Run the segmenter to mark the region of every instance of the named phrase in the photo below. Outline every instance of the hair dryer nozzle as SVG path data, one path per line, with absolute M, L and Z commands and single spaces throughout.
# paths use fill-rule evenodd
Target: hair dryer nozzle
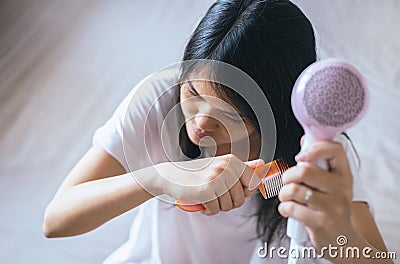
M 369 98 L 365 80 L 358 70 L 351 65 L 343 61 L 335 59 L 329 59 L 316 62 L 312 64 L 304 70 L 298 78 L 293 89 L 291 101 L 294 114 L 305 130 L 306 134 L 311 133 L 315 138 L 315 140 L 328 140 L 352 126 L 362 118 L 367 108 Z

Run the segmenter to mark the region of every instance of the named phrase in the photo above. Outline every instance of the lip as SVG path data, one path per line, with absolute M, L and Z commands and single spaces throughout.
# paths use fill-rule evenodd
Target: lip
M 203 136 L 207 136 L 202 132 L 200 132 L 202 131 L 198 128 L 194 126 L 192 127 L 195 134 L 197 136 L 200 138 L 205 137 Z

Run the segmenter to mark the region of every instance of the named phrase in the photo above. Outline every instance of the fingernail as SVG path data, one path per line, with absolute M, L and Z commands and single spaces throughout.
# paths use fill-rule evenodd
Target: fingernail
M 288 212 L 288 207 L 286 203 L 281 203 L 280 206 L 280 212 L 284 215 L 282 216 L 287 216 Z
M 304 151 L 303 151 L 299 153 L 295 156 L 295 158 L 296 162 L 305 161 L 306 159 L 306 155 L 308 154 Z

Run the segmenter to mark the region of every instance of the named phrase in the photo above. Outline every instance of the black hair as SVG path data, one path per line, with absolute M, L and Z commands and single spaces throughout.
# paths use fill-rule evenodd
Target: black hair
M 294 157 L 300 150 L 300 139 L 304 132 L 291 110 L 291 92 L 296 79 L 303 70 L 317 60 L 313 28 L 309 20 L 297 6 L 288 0 L 219 0 L 212 5 L 195 30 L 189 40 L 185 49 L 183 59 L 184 61 L 206 59 L 220 61 L 231 64 L 245 72 L 255 80 L 268 99 L 274 115 L 276 124 L 277 142 L 274 159 L 281 157 L 291 166 L 295 165 Z M 277 197 L 265 201 L 258 192 L 257 229 L 258 236 L 269 243 L 272 238 L 273 234 L 277 232 L 283 237 L 285 233 L 286 220 L 276 211 L 279 201 Z M 226 97 L 239 109 L 239 113 L 247 114 L 249 119 L 257 130 L 258 123 L 249 105 L 232 90 L 220 88 L 218 92 Z M 189 140 L 186 129 L 182 128 L 180 135 L 180 144 L 183 151 L 189 158 L 195 158 L 199 156 L 199 148 Z M 179 100 L 179 92 L 176 96 Z

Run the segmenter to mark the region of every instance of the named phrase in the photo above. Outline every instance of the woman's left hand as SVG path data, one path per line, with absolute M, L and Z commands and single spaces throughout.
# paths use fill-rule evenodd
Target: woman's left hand
M 299 162 L 308 162 L 288 169 L 283 175 L 283 179 L 284 185 L 279 195 L 280 204 L 278 209 L 281 215 L 285 217 L 292 217 L 305 225 L 308 231 L 311 242 L 316 249 L 320 250 L 321 248 L 330 244 L 336 245 L 336 240 L 339 235 L 348 235 L 353 233 L 354 229 L 351 222 L 352 191 L 353 179 L 345 151 L 342 145 L 336 142 L 321 141 L 313 144 L 308 148 L 297 155 L 296 160 Z M 329 172 L 309 163 L 319 159 L 324 159 L 328 161 L 329 167 Z

